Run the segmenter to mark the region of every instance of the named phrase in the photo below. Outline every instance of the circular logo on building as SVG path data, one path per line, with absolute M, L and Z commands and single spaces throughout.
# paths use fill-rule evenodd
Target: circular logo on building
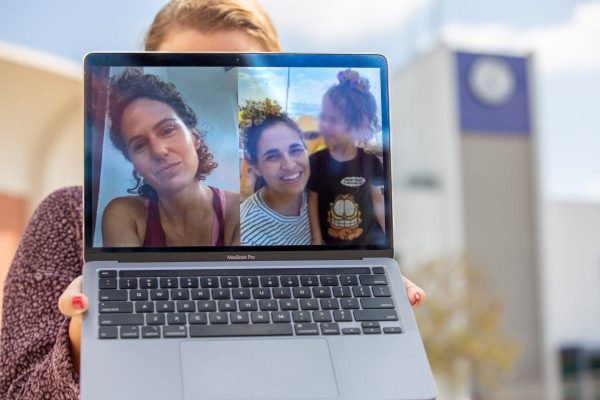
M 472 64 L 468 73 L 468 85 L 470 90 L 476 99 L 488 106 L 500 106 L 506 104 L 512 97 L 516 88 L 516 81 L 514 73 L 511 67 L 505 60 L 495 57 L 482 57 L 475 60 Z

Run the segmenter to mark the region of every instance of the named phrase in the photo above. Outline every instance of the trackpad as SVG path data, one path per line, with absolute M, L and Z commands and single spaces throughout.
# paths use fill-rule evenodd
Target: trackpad
M 336 398 L 338 394 L 328 344 L 323 338 L 313 339 L 274 339 L 185 341 L 180 343 L 180 349 L 184 399 L 189 400 L 207 399 L 216 400 L 247 400 L 254 399 L 267 400 Z

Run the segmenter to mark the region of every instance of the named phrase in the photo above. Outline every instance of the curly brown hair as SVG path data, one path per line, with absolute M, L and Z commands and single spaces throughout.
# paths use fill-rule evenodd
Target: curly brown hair
M 127 68 L 121 73 L 111 78 L 110 84 L 108 113 L 111 121 L 110 139 L 113 144 L 123 155 L 127 160 L 131 161 L 127 146 L 123 139 L 121 124 L 124 110 L 132 102 L 140 98 L 144 98 L 159 101 L 171 107 L 177 115 L 199 140 L 199 147 L 197 151 L 199 165 L 196 174 L 197 180 L 204 180 L 218 165 L 204 141 L 205 135 L 196 129 L 197 121 L 196 113 L 186 102 L 174 84 L 165 82 L 157 76 L 149 74 L 144 74 L 139 68 Z M 134 170 L 133 175 L 136 182 L 135 186 L 127 191 L 146 197 L 157 197 L 156 191 Z

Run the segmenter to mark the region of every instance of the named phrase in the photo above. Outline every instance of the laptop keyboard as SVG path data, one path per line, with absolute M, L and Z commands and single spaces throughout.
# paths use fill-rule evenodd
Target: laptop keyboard
M 259 336 L 391 334 L 402 333 L 384 267 L 362 268 L 295 268 L 243 270 L 107 270 L 99 270 L 99 339 L 130 339 Z

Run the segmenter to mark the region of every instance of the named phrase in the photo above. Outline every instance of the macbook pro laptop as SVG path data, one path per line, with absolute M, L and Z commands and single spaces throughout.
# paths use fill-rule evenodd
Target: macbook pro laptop
M 258 400 L 315 399 L 432 399 L 437 395 L 434 380 L 394 254 L 391 155 L 388 97 L 388 73 L 385 57 L 373 55 L 184 53 L 92 53 L 85 58 L 85 259 L 83 289 L 89 299 L 89 310 L 84 314 L 81 351 L 81 399 Z

